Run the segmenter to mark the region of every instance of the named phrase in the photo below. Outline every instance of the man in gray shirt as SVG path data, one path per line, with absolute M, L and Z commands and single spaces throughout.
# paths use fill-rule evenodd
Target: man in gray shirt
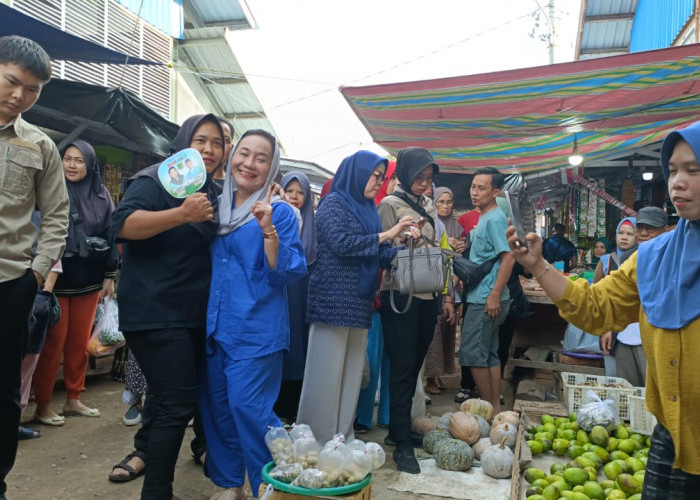
M 5 500 L 6 485 L 5 478 L 13 466 L 17 449 L 20 412 L 21 363 L 26 346 L 29 316 L 37 290 L 42 285 L 54 263 L 62 256 L 67 232 L 69 203 L 60 156 L 54 143 L 37 128 L 24 121 L 20 115 L 35 105 L 43 86 L 51 77 L 51 62 L 45 51 L 33 41 L 17 36 L 0 37 L 0 319 L 0 434 L 0 500 Z M 36 250 L 31 250 L 37 233 L 30 217 L 36 205 L 42 215 Z

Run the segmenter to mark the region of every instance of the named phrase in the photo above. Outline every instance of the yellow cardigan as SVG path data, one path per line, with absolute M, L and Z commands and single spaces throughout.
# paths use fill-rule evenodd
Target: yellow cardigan
M 555 302 L 562 318 L 584 330 L 596 335 L 601 335 L 610 330 L 621 331 L 630 323 L 639 322 L 643 346 L 647 358 L 646 399 L 647 407 L 671 434 L 676 452 L 674 467 L 695 475 L 700 475 L 700 432 L 696 429 L 700 406 L 700 317 L 679 330 L 660 329 L 650 324 L 640 304 L 637 282 L 637 253 L 634 253 L 620 268 L 594 285 L 589 285 L 585 280 L 569 281 L 563 297 Z

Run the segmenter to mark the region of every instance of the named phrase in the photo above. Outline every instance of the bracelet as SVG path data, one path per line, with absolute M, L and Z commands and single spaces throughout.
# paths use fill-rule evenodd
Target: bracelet
M 278 236 L 277 233 L 275 226 L 273 224 L 272 229 L 272 230 L 268 232 L 263 232 L 264 239 L 277 239 Z
M 537 275 L 534 276 L 535 279 L 538 280 L 548 271 L 551 269 L 551 265 L 550 267 L 546 262 L 544 270 Z

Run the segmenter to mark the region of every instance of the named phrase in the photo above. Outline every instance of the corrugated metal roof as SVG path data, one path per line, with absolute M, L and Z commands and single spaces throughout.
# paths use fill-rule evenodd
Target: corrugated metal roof
M 285 174 L 292 171 L 300 171 L 307 175 L 310 182 L 312 191 L 318 194 L 321 190 L 323 185 L 326 181 L 334 176 L 334 173 L 326 169 L 315 163 L 306 161 L 290 159 L 291 158 L 280 158 L 280 178 Z
M 639 0 L 634 26 L 632 30 L 630 46 L 632 52 L 657 49 L 671 46 L 694 12 L 695 0 Z
M 630 51 L 630 39 L 638 0 L 583 0 L 581 27 L 581 32 L 577 47 L 576 58 L 581 60 L 627 53 Z
M 185 39 L 175 46 L 181 71 L 191 71 L 197 75 L 201 91 L 205 93 L 216 108 L 209 111 L 227 118 L 233 123 L 236 137 L 248 129 L 263 129 L 275 133 L 273 128 L 234 54 L 226 39 L 226 31 L 230 29 L 249 29 L 255 26 L 255 22 L 243 0 L 226 1 L 210 0 L 183 0 L 183 8 L 185 19 Z

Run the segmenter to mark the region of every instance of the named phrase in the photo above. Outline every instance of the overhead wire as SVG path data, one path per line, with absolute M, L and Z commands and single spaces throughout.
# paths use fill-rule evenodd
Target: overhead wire
M 125 60 L 122 66 L 122 70 L 117 88 L 121 89 L 127 66 L 130 55 L 129 55 L 133 46 L 139 24 L 141 20 L 141 14 L 144 3 L 144 0 L 141 0 L 138 13 L 136 18 L 134 22 L 134 25 L 126 54 Z

